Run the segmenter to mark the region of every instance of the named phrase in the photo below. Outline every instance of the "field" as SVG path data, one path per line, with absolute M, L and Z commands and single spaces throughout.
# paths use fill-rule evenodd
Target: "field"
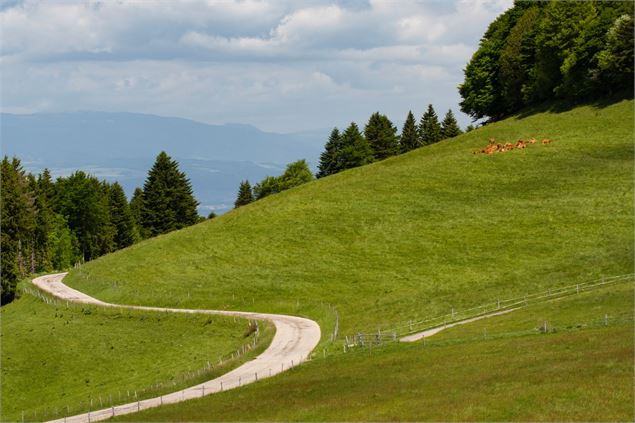
M 20 421 L 24 412 L 24 421 L 40 421 L 109 406 L 111 401 L 116 404 L 134 401 L 135 395 L 141 399 L 173 391 L 226 372 L 244 361 L 247 357 L 231 360 L 231 353 L 250 341 L 245 335 L 248 323 L 244 320 L 217 316 L 175 315 L 163 313 L 134 312 L 60 303 L 46 303 L 31 294 L 24 294 L 21 298 L 0 309 L 2 325 L 2 388 L 2 421 Z M 267 326 L 261 335 L 259 347 L 246 356 L 251 357 L 270 343 L 274 328 Z M 205 369 L 209 360 L 215 368 Z M 225 364 L 218 366 L 221 355 Z
M 272 312 L 307 316 L 320 322 L 324 336 L 311 362 L 287 373 L 239 390 L 149 412 L 127 419 L 142 420 L 633 420 L 633 283 L 529 307 L 509 314 L 451 329 L 426 342 L 412 345 L 388 344 L 378 349 L 342 353 L 344 335 L 388 329 L 405 322 L 604 277 L 633 273 L 633 101 L 623 101 L 606 106 L 585 106 L 561 113 L 543 112 L 490 124 L 464 135 L 387 160 L 331 176 L 267 198 L 207 222 L 153 239 L 91 262 L 70 274 L 68 284 L 105 301 L 134 304 Z M 488 155 L 472 153 L 493 139 L 504 142 L 533 138 L 540 140 L 526 149 Z M 339 331 L 333 342 L 330 337 L 337 325 Z M 543 137 L 554 141 L 543 146 Z
M 162 306 L 200 307 L 300 314 L 317 320 L 326 334 L 332 331 L 338 312 L 340 333 L 374 330 L 412 319 L 468 308 L 488 302 L 611 275 L 633 272 L 633 101 L 624 101 L 602 108 L 588 106 L 561 113 L 540 113 L 521 118 L 514 117 L 410 153 L 329 177 L 272 196 L 202 224 L 153 239 L 99 259 L 70 274 L 68 282 L 72 286 L 106 301 Z M 492 137 L 501 141 L 551 138 L 554 143 L 492 155 L 472 154 Z
M 633 421 L 633 287 L 631 282 L 553 301 L 447 330 L 416 344 L 387 344 L 374 350 L 358 351 L 318 358 L 286 374 L 248 386 L 243 389 L 136 414 L 134 421 L 478 421 Z M 540 332 L 546 320 L 548 327 L 547 333 Z

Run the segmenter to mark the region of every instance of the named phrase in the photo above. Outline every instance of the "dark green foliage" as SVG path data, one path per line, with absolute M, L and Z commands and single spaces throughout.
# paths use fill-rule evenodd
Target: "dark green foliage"
M 422 116 L 419 126 L 419 136 L 423 145 L 429 145 L 438 142 L 443 138 L 441 125 L 438 120 L 438 117 L 431 103 L 429 105 L 427 111 Z
M 251 186 L 248 180 L 245 180 L 240 183 L 238 194 L 235 203 L 235 208 L 248 204 L 254 201 L 254 198 Z
M 360 132 L 356 123 L 352 122 L 342 135 L 341 141 L 342 145 L 341 151 L 338 157 L 338 163 L 340 164 L 341 170 L 349 169 L 371 163 L 374 161 L 374 153 L 368 142 Z
M 266 197 L 266 196 L 280 192 L 278 178 L 270 176 L 268 176 L 254 186 L 253 190 L 254 196 L 256 200 Z
M 613 26 L 607 31 L 607 41 L 605 49 L 598 53 L 598 62 L 599 68 L 597 78 L 603 80 L 608 87 L 620 87 L 630 92 L 633 92 L 633 64 L 634 58 L 633 54 L 634 36 L 634 21 L 633 17 L 627 14 L 623 14 L 614 21 Z
M 409 111 L 405 122 L 402 131 L 400 138 L 400 149 L 402 153 L 410 151 L 421 146 L 421 140 L 419 137 L 415 118 L 412 112 L 413 111 Z
M 396 133 L 397 129 L 388 118 L 387 116 L 379 114 L 379 112 L 375 112 L 371 116 L 364 130 L 364 135 L 366 139 L 373 151 L 374 159 L 381 160 L 393 156 L 399 153 L 399 145 Z
M 78 171 L 66 178 L 59 178 L 56 184 L 57 192 L 57 211 L 66 219 L 70 229 L 77 238 L 83 260 L 90 260 L 112 251 L 114 247 L 115 230 L 111 223 L 109 208 L 109 199 L 107 186 L 103 184 L 96 178 L 88 175 L 82 171 Z
M 451 109 L 446 113 L 443 121 L 441 125 L 442 131 L 442 138 L 445 139 L 454 137 L 462 133 L 454 116 Z
M 136 187 L 134 192 L 129 204 L 130 211 L 135 224 L 136 229 L 140 237 L 145 239 L 147 237 L 144 232 L 142 224 L 143 197 L 143 191 L 140 187 Z
M 331 133 L 327 142 L 325 145 L 325 150 L 321 153 L 317 176 L 315 177 L 319 178 L 324 177 L 338 172 L 341 170 L 341 166 L 339 162 L 342 146 L 341 135 L 338 128 L 334 128 Z
M 633 82 L 633 6 L 631 2 L 564 2 L 560 1 L 540 2 L 517 1 L 514 6 L 492 22 L 482 39 L 479 48 L 465 68 L 465 79 L 459 90 L 462 97 L 461 110 L 476 119 L 488 117 L 496 120 L 509 115 L 523 108 L 556 98 L 574 102 L 595 99 L 617 92 L 624 92 L 632 96 Z
M 153 236 L 188 226 L 198 222 L 198 215 L 196 209 L 198 204 L 193 195 L 191 185 L 185 174 L 178 169 L 178 163 L 170 158 L 165 152 L 161 152 L 158 156 L 145 181 L 143 195 L 142 224 L 147 236 Z
M 213 211 L 212 211 L 208 214 L 207 219 L 209 220 L 213 219 L 217 217 L 216 213 Z
M 6 155 L 3 157 L 0 170 L 1 184 L 0 206 L 1 210 L 0 253 L 0 265 L 1 269 L 0 280 L 0 303 L 6 304 L 12 301 L 15 296 L 15 290 L 19 276 L 17 263 L 18 249 L 18 235 L 19 229 L 18 214 L 21 208 L 20 201 L 20 194 L 16 171 Z
M 131 245 L 137 240 L 138 236 L 135 225 L 134 219 L 122 187 L 117 181 L 109 188 L 109 201 L 111 222 L 116 231 L 114 237 L 114 249 L 120 249 Z
M 288 164 L 284 173 L 278 177 L 267 176 L 259 183 L 254 186 L 253 191 L 255 199 L 260 199 L 272 194 L 280 192 L 308 182 L 312 180 L 313 176 L 305 160 L 301 160 Z

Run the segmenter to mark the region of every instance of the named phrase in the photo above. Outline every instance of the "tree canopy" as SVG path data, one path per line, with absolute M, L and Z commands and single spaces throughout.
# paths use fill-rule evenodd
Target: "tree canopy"
M 193 195 L 190 181 L 184 173 L 179 170 L 178 163 L 170 158 L 165 152 L 161 152 L 157 157 L 153 166 L 150 170 L 144 185 L 143 193 L 142 224 L 147 236 L 153 236 L 164 233 L 198 223 L 199 219 L 196 208 L 198 204 Z
M 481 40 L 479 47 L 464 70 L 464 81 L 459 87 L 461 98 L 461 110 L 476 119 L 483 118 L 500 119 L 528 106 L 535 105 L 550 99 L 577 101 L 596 99 L 617 92 L 632 96 L 633 90 L 633 7 L 631 2 L 566 2 L 558 1 L 540 2 L 516 1 L 512 7 L 491 23 Z

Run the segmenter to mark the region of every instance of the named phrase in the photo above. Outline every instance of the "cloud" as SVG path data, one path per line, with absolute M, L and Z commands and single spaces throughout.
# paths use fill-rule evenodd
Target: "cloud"
M 0 103 L 2 111 L 15 112 L 86 110 L 134 111 L 185 117 L 212 123 L 242 122 L 281 132 L 321 127 L 363 119 L 377 109 L 401 121 L 409 108 L 422 110 L 429 103 L 458 111 L 456 87 L 462 80 L 462 68 L 469 59 L 488 24 L 511 4 L 511 0 L 402 1 L 382 0 L 332 2 L 328 0 L 300 2 L 287 0 L 161 1 L 61 1 L 0 1 L 0 54 L 2 94 Z

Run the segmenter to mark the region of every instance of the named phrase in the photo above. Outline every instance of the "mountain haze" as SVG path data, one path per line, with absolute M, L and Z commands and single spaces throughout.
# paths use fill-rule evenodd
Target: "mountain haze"
M 119 180 L 129 196 L 135 186 L 142 185 L 146 174 L 156 155 L 163 150 L 180 162 L 182 170 L 186 172 L 192 181 L 195 194 L 201 205 L 199 211 L 206 214 L 210 209 L 223 211 L 231 207 L 239 182 L 247 178 L 255 182 L 268 175 L 278 175 L 287 163 L 304 158 L 314 165 L 317 161 L 328 131 L 318 130 L 292 134 L 268 133 L 249 125 L 239 124 L 211 125 L 186 119 L 134 113 L 86 112 L 42 113 L 22 115 L 4 113 L 0 114 L 1 124 L 2 154 L 19 156 L 27 170 L 38 172 L 48 166 L 55 176 L 65 176 L 78 168 L 110 181 Z

